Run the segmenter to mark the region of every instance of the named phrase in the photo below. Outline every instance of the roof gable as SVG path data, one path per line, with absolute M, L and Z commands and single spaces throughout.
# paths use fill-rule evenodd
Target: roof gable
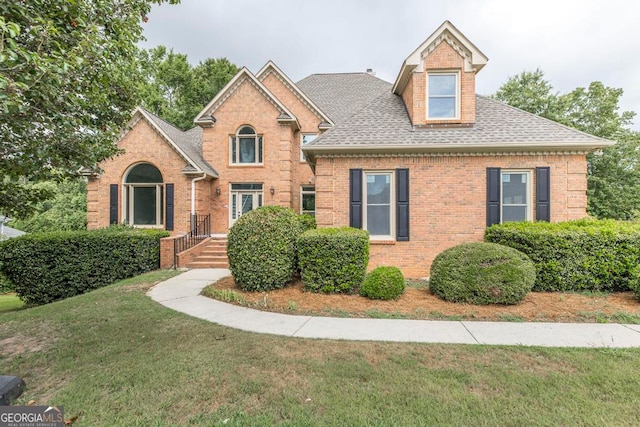
M 449 44 L 454 50 L 464 58 L 465 67 L 465 71 L 469 72 L 473 71 L 477 73 L 481 69 L 486 65 L 488 58 L 449 21 L 446 21 L 437 29 L 415 50 L 405 59 L 393 87 L 393 92 L 397 94 L 401 94 L 408 82 L 411 74 L 414 70 L 423 71 L 422 68 L 423 59 L 434 50 L 440 43 L 445 42 Z
M 244 66 L 231 80 L 194 119 L 194 122 L 201 127 L 210 127 L 214 125 L 216 120 L 214 113 L 243 83 L 248 82 L 272 104 L 280 113 L 277 120 L 282 123 L 292 123 L 298 128 L 301 128 L 294 114 L 283 104 Z
M 219 177 L 217 171 L 206 162 L 202 156 L 201 147 L 201 129 L 194 128 L 189 131 L 184 132 L 152 113 L 141 107 L 137 107 L 131 119 L 128 124 L 127 128 L 131 128 L 141 120 L 145 120 L 169 145 L 176 152 L 188 163 L 186 169 L 189 173 L 204 174 L 215 178 Z M 120 138 L 124 137 L 124 133 Z
M 279 69 L 273 61 L 268 61 L 262 69 L 256 74 L 256 78 L 262 83 L 271 73 L 290 91 L 315 115 L 323 122 L 319 126 L 325 129 L 334 126 L 333 120 L 326 114 L 301 90 L 290 80 L 286 74 Z

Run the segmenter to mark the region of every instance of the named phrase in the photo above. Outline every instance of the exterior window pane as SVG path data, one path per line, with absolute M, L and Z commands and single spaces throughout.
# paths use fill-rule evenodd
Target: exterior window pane
M 153 165 L 146 163 L 135 165 L 129 172 L 125 180 L 125 183 L 162 183 L 163 181 L 160 171 Z
M 133 187 L 133 209 L 133 225 L 156 225 L 156 212 L 157 206 L 156 187 Z
M 368 204 L 390 204 L 390 177 L 387 173 L 382 175 L 367 175 L 367 198 Z
M 251 194 L 242 194 L 242 214 L 244 214 L 252 210 L 253 210 L 253 195 Z
M 240 144 L 240 163 L 256 163 L 255 148 L 255 138 L 239 138 Z
M 502 172 L 502 186 L 501 190 L 502 200 L 502 222 L 519 221 L 525 221 L 529 219 L 530 204 L 529 183 L 529 173 L 525 172 L 507 172 Z
M 391 235 L 390 224 L 390 209 L 389 205 L 367 205 L 367 229 L 371 235 Z
M 526 212 L 526 206 L 503 206 L 503 215 L 502 222 L 519 221 L 524 221 L 527 219 Z
M 301 143 L 301 147 L 316 139 L 318 135 L 316 134 L 303 134 L 302 136 Z M 303 152 L 301 150 L 301 161 L 306 161 L 306 158 Z
M 430 96 L 455 96 L 456 90 L 456 75 L 429 75 L 429 92 Z
M 455 118 L 457 114 L 456 104 L 457 88 L 457 74 L 432 74 L 428 76 L 428 114 L 429 118 Z
M 315 216 L 315 187 L 311 186 L 303 186 L 301 193 L 301 213 L 310 215 Z
M 429 98 L 429 117 L 434 118 L 446 118 L 455 117 L 455 98 Z
M 502 177 L 503 184 L 502 188 L 503 204 L 526 204 L 527 196 L 527 173 L 505 173 Z
M 366 176 L 366 228 L 369 232 L 371 236 L 390 236 L 392 231 L 391 226 L 391 173 L 379 173 L 377 174 L 369 173 L 364 176 Z

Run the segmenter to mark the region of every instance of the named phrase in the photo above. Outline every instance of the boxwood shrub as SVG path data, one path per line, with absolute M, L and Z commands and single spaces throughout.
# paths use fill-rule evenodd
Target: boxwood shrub
M 432 293 L 446 301 L 476 304 L 516 304 L 521 301 L 532 288 L 535 281 L 535 267 L 529 258 L 524 254 L 512 248 L 492 243 L 475 242 L 462 244 L 448 249 L 437 255 L 432 264 L 429 288 Z
M 251 211 L 241 216 L 234 224 L 228 234 L 228 240 L 227 253 L 231 272 L 238 286 L 245 291 L 266 291 L 284 287 L 287 283 L 291 281 L 296 271 L 296 239 L 301 234 L 302 226 L 297 214 L 291 209 L 278 206 L 264 206 Z
M 485 235 L 486 241 L 509 246 L 527 254 L 535 264 L 537 274 L 534 291 L 623 291 L 634 289 L 640 278 L 640 224 L 632 222 L 584 219 L 559 223 L 507 223 L 493 226 L 487 229 Z
M 77 295 L 113 283 L 119 280 L 159 268 L 159 239 L 170 234 L 163 231 L 135 231 L 119 229 L 103 229 L 105 230 L 29 234 L 3 242 L 0 248 L 0 268 L 14 285 L 15 291 L 22 300 L 29 304 L 43 304 Z
M 369 239 L 368 232 L 364 230 L 346 227 L 341 228 L 324 228 L 308 230 L 298 238 L 298 256 L 302 279 L 305 289 L 313 292 L 336 293 L 354 293 L 365 278 L 369 257 Z
M 405 289 L 405 279 L 400 269 L 390 266 L 379 266 L 367 274 L 363 283 L 359 289 L 360 295 L 372 299 L 389 300 L 399 298 L 403 293 Z

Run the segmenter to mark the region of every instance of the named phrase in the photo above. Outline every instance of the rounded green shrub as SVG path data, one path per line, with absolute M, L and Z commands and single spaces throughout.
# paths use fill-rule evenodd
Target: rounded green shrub
M 243 215 L 237 220 L 228 233 L 227 253 L 231 272 L 238 286 L 245 291 L 266 291 L 281 288 L 291 281 L 296 270 L 296 239 L 301 233 L 302 227 L 297 215 L 292 209 L 276 206 L 264 206 L 251 211 Z
M 405 280 L 403 274 L 397 267 L 387 266 L 380 266 L 369 272 L 359 290 L 360 295 L 372 299 L 390 300 L 399 298 L 403 293 L 405 289 Z
M 298 259 L 301 272 L 301 276 L 305 289 L 313 292 L 336 293 L 353 293 L 362 283 L 365 277 L 369 258 L 369 236 L 367 231 L 348 227 L 340 228 L 324 228 L 308 230 L 298 237 Z
M 535 268 L 533 262 L 524 254 L 512 248 L 496 244 L 476 242 L 462 244 L 448 249 L 437 255 L 432 264 L 429 288 L 433 294 L 447 301 L 477 304 L 518 304 L 532 288 L 535 282 Z

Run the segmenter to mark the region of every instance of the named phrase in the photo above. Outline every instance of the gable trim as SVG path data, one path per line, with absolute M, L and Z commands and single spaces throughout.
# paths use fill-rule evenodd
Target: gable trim
M 335 124 L 322 110 L 295 85 L 281 69 L 279 69 L 273 61 L 268 61 L 256 75 L 256 78 L 262 82 L 271 74 L 272 74 L 288 89 L 310 110 L 322 121 L 325 129 L 334 126 Z
M 231 80 L 194 119 L 194 124 L 201 125 L 212 126 L 212 119 L 215 125 L 215 118 L 213 114 L 219 106 L 223 104 L 244 82 L 248 82 L 262 94 L 279 112 L 281 116 L 288 116 L 288 121 L 295 123 L 298 128 L 300 128 L 298 121 L 294 114 L 271 93 L 246 67 L 243 67 Z
M 445 42 L 449 44 L 453 49 L 465 59 L 465 72 L 477 72 L 481 70 L 488 61 L 487 57 L 449 21 L 446 21 L 437 29 L 415 50 L 405 59 L 392 89 L 393 93 L 401 95 L 409 80 L 411 75 L 415 70 L 422 71 L 422 62 L 423 58 L 434 50 L 440 43 Z

